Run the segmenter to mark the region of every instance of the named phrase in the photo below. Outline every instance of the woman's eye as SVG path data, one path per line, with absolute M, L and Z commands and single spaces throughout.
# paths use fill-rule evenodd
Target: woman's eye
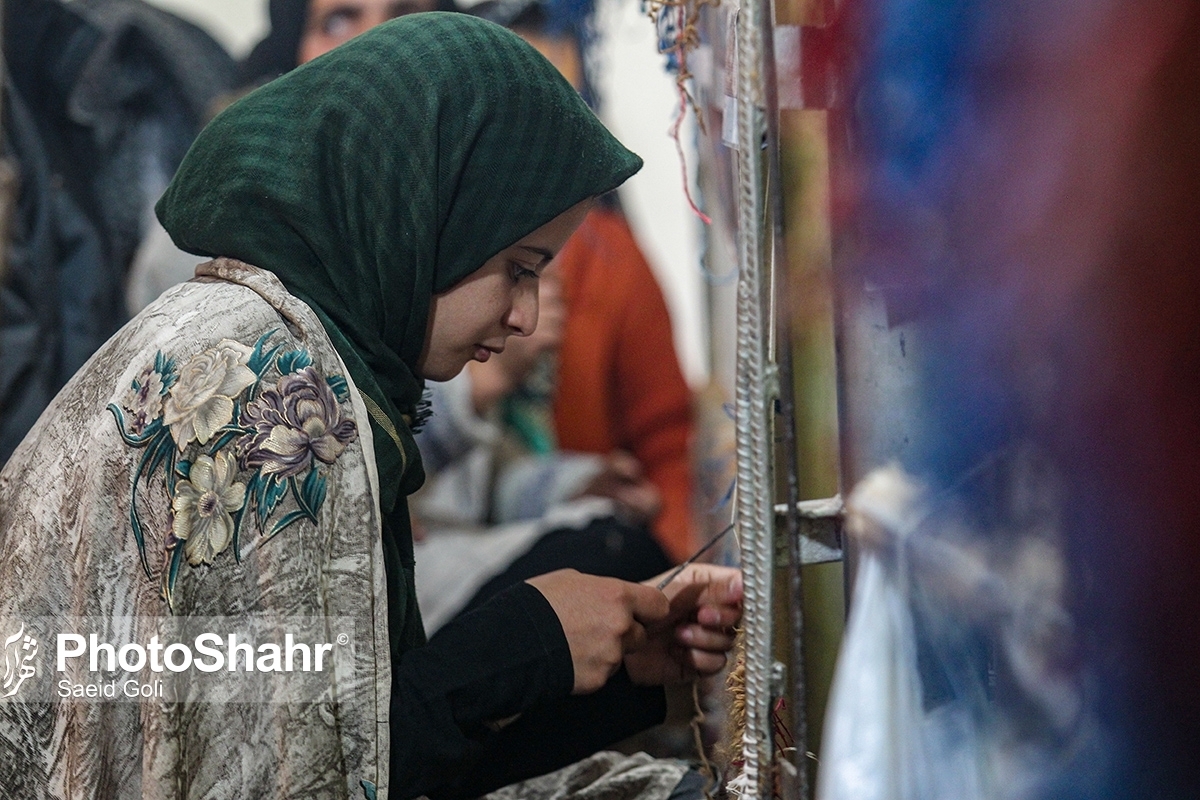
M 337 8 L 328 13 L 322 20 L 321 27 L 322 33 L 327 36 L 342 39 L 349 38 L 354 34 L 360 12 L 352 8 Z
M 517 282 L 524 278 L 533 278 L 537 280 L 538 276 L 536 272 L 520 265 L 520 264 L 514 262 L 512 265 L 512 271 L 513 281 Z

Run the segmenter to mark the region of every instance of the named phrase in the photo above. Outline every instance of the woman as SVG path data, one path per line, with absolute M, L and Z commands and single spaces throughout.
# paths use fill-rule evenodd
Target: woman
M 449 378 L 472 359 L 484 360 L 536 324 L 536 276 L 581 220 L 594 196 L 624 181 L 641 163 L 611 138 L 555 70 L 517 37 L 483 21 L 437 13 L 386 24 L 235 103 L 201 134 L 157 210 L 179 246 L 217 259 L 198 268 L 196 280 L 167 292 L 106 344 L 54 401 L 0 476 L 0 621 L 21 620 L 21 632 L 1 631 L 27 673 L 0 709 L 0 786 L 13 796 L 179 797 L 372 796 L 383 786 L 395 797 L 471 795 L 560 766 L 662 717 L 661 682 L 719 670 L 738 614 L 740 583 L 729 571 L 692 569 L 661 593 L 647 586 L 559 571 L 515 586 L 425 643 L 412 583 L 412 544 L 405 498 L 424 477 L 410 429 L 420 417 L 422 378 Z M 315 624 L 314 654 L 340 658 L 337 670 L 281 667 L 280 646 L 266 643 L 240 661 L 232 641 L 213 674 L 182 666 L 166 692 L 120 702 L 93 702 L 110 676 L 145 675 L 177 645 L 191 622 L 220 643 Z M 646 777 L 650 790 L 669 789 L 683 772 L 679 768 Z M 250 701 L 238 682 L 281 676 L 286 681 L 258 684 Z M 287 664 L 302 658 L 289 638 Z
M 412 504 L 418 530 L 416 550 L 418 597 L 427 629 L 433 631 L 454 615 L 473 608 L 514 583 L 562 567 L 635 581 L 650 577 L 694 553 L 691 453 L 693 434 L 692 398 L 674 350 L 670 318 L 663 294 L 616 203 L 615 191 L 597 202 L 541 281 L 541 319 L 534 336 L 513 341 L 504 353 L 484 363 L 472 363 L 452 381 L 431 386 L 432 421 L 417 437 L 429 479 Z M 582 63 L 593 9 L 591 4 L 549 5 L 535 1 L 474 6 L 470 13 L 505 25 L 542 52 L 586 98 L 590 93 Z

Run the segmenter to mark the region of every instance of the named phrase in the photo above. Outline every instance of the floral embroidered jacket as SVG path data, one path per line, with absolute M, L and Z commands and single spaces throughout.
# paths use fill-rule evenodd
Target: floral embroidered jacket
M 110 340 L 63 389 L 0 474 L 0 640 L 5 647 L 0 704 L 0 783 L 12 797 L 178 797 L 368 797 L 387 771 L 389 681 L 385 581 L 370 440 L 356 424 L 367 416 L 316 316 L 269 274 L 235 261 L 219 260 L 200 268 L 211 277 L 174 288 Z M 226 661 L 204 690 L 196 669 L 174 672 L 186 655 L 160 645 L 181 640 L 200 666 L 200 641 L 171 635 L 178 620 L 202 620 L 210 629 L 209 649 L 244 667 L 252 659 L 259 672 L 238 672 Z M 228 635 L 277 641 L 277 650 L 227 655 Z M 308 670 L 308 659 L 321 643 L 338 669 Z M 312 649 L 285 651 L 291 620 Z M 130 643 L 168 666 L 146 667 Z M 251 700 L 248 686 L 274 669 L 279 681 L 256 684 Z M 295 681 L 280 667 L 295 657 Z

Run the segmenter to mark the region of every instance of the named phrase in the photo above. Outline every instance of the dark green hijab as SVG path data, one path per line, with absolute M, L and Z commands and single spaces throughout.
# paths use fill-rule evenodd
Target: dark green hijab
M 423 346 L 432 295 L 454 285 L 496 254 L 582 200 L 614 189 L 640 168 L 642 160 L 619 145 L 554 67 L 520 38 L 497 25 L 464 15 L 434 12 L 393 19 L 248 95 L 224 111 L 201 133 L 157 207 L 158 216 L 178 246 L 197 255 L 233 257 L 275 273 L 287 288 L 315 309 L 371 410 L 384 515 L 396 509 L 397 498 L 418 488 L 423 476 L 409 426 L 424 387 L 415 368 Z

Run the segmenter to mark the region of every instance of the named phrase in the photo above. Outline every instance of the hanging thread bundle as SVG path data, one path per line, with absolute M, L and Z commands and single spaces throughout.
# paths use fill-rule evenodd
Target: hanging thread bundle
M 667 56 L 667 69 L 675 74 L 679 103 L 678 112 L 670 130 L 681 163 L 683 191 L 691 210 L 706 224 L 711 224 L 711 219 L 701 211 L 692 197 L 684 152 L 680 136 L 683 121 L 690 107 L 695 115 L 701 134 L 706 132 L 702 111 L 688 88 L 688 81 L 694 78 L 688 67 L 688 55 L 700 45 L 700 39 L 697 26 L 701 9 L 705 6 L 718 6 L 721 0 L 644 0 L 643 9 L 655 23 L 658 39 L 658 51 Z

